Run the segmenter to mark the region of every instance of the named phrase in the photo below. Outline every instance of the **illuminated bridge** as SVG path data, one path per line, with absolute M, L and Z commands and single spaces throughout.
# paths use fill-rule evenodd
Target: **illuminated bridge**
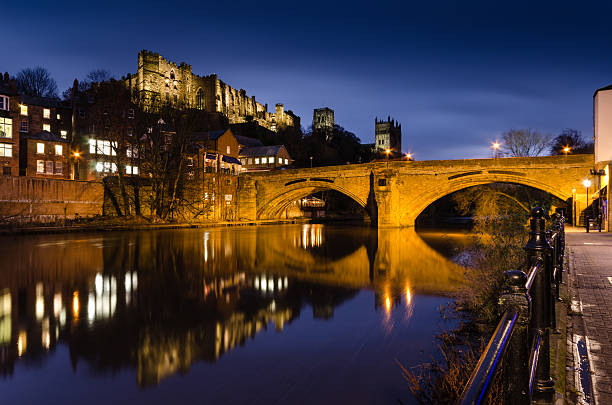
M 578 211 L 582 211 L 586 206 L 585 190 L 582 181 L 589 176 L 590 169 L 594 168 L 594 155 L 571 155 L 521 158 L 420 161 L 397 161 L 277 171 L 242 175 L 238 194 L 240 219 L 256 220 L 281 218 L 293 202 L 317 192 L 328 190 L 335 190 L 353 199 L 367 211 L 373 222 L 379 226 L 414 226 L 416 219 L 425 208 L 437 200 L 452 193 L 469 187 L 499 182 L 519 184 L 545 191 L 566 202 L 573 197 L 579 202 Z

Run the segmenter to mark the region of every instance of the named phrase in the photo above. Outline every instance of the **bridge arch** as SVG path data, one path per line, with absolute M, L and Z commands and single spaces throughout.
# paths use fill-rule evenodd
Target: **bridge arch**
M 305 179 L 303 180 L 299 179 L 292 184 L 288 184 L 269 198 L 262 206 L 257 208 L 257 219 L 273 219 L 278 218 L 281 214 L 290 204 L 307 196 L 318 192 L 332 190 L 345 195 L 353 200 L 358 204 L 365 209 L 367 202 L 367 196 L 360 196 L 346 188 L 333 182 L 325 181 L 316 181 Z
M 409 220 L 413 224 L 417 217 L 430 205 L 439 199 L 458 191 L 471 187 L 482 185 L 497 183 L 509 183 L 531 187 L 548 193 L 566 202 L 572 195 L 564 192 L 557 187 L 553 186 L 542 181 L 517 175 L 503 175 L 505 176 L 484 174 L 482 175 L 467 176 L 449 180 L 443 184 L 438 184 L 434 187 L 428 189 L 412 201 L 410 210 L 402 214 L 403 220 Z

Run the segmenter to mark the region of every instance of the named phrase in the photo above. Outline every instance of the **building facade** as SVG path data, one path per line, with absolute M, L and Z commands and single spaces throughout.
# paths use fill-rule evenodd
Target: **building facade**
M 276 104 L 274 113 L 268 112 L 268 105 L 257 102 L 254 96 L 249 97 L 244 89 L 237 90 L 219 79 L 217 75 L 200 76 L 193 73 L 191 65 L 182 62 L 178 64 L 165 59 L 157 53 L 144 50 L 138 53 L 138 69 L 137 74 L 126 78 L 126 84 L 131 88 L 135 88 L 143 101 L 156 99 L 162 101 L 210 112 L 220 112 L 227 116 L 231 124 L 246 122 L 251 119 L 271 130 L 275 131 L 284 126 L 300 126 L 300 119 L 291 111 L 285 111 L 283 104 Z
M 293 162 L 285 146 L 283 145 L 274 145 L 270 146 L 257 146 L 245 147 L 240 150 L 240 159 L 243 171 L 263 171 L 276 169 L 289 166 Z
M 388 119 L 379 121 L 376 117 L 375 122 L 375 142 L 374 146 L 376 151 L 383 151 L 390 150 L 391 153 L 397 154 L 401 154 L 401 125 L 389 117 Z
M 20 137 L 19 160 L 20 158 L 20 172 L 25 176 L 30 177 L 71 179 L 70 154 L 69 141 L 65 138 L 46 131 L 43 131 L 36 134 L 22 134 Z
M 318 134 L 325 135 L 328 140 L 331 136 L 335 125 L 334 110 L 327 107 L 323 107 L 325 108 L 314 109 L 313 113 L 312 132 L 314 134 Z
M 16 86 L 14 79 L 10 79 L 7 72 L 0 79 L 0 163 L 2 175 L 17 176 L 19 172 L 19 129 L 17 120 L 19 108 L 19 103 Z

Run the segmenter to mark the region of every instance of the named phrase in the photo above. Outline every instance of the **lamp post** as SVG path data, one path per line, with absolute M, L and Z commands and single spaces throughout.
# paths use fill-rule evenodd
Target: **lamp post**
M 389 156 L 391 151 L 390 149 L 386 149 L 385 151 L 387 160 L 387 164 L 386 166 L 388 170 L 389 164 Z
M 500 143 L 496 141 L 492 144 L 492 148 L 494 149 L 495 153 L 495 159 L 499 158 L 498 157 L 498 151 L 500 147 Z
M 313 156 L 310 156 L 310 165 L 312 169 L 313 166 Z
M 77 180 L 79 179 L 78 166 L 80 155 L 81 154 L 77 151 L 76 150 L 73 154 L 74 162 L 74 167 L 73 180 Z
M 583 181 L 583 185 L 585 186 L 586 190 L 586 202 L 585 213 L 586 231 L 588 234 L 589 230 L 589 213 L 588 215 L 589 207 L 589 196 L 588 198 L 589 192 L 589 187 L 591 186 L 591 182 L 588 178 Z
M 574 187 L 572 190 L 572 199 L 573 203 L 572 216 L 572 225 L 576 227 L 576 190 Z

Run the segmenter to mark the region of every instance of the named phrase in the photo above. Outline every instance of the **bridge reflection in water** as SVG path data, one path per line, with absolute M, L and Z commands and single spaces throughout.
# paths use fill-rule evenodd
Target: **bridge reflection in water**
M 214 362 L 226 353 L 244 344 L 272 325 L 278 332 L 299 317 L 303 309 L 310 305 L 314 319 L 331 319 L 336 309 L 365 289 L 375 291 L 373 306 L 388 315 L 397 307 L 405 307 L 405 318 L 412 317 L 413 296 L 427 294 L 447 296 L 461 283 L 463 269 L 430 247 L 411 229 L 342 228 L 319 225 L 298 225 L 232 229 L 192 230 L 96 234 L 40 235 L 0 239 L 0 253 L 4 261 L 0 274 L 0 370 L 4 376 L 12 375 L 20 361 L 43 359 L 59 345 L 68 346 L 73 369 L 83 361 L 96 371 L 113 371 L 135 367 L 139 386 L 155 385 L 169 375 L 187 372 L 195 361 Z M 383 328 L 393 328 L 391 321 L 383 323 Z

